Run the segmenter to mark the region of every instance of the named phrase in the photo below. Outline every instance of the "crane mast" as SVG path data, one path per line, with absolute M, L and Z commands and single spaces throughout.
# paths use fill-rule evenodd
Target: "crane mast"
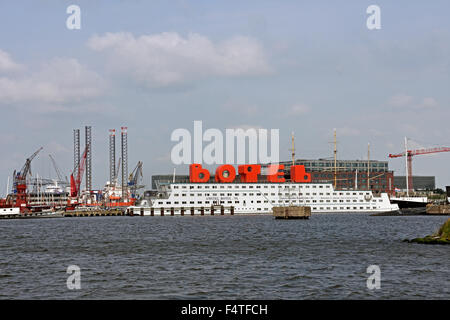
M 80 188 L 83 175 L 85 168 L 86 161 L 88 149 L 88 145 L 86 147 L 81 158 L 80 164 L 74 171 L 71 175 L 70 181 L 71 189 L 71 196 L 72 198 L 77 197 L 80 195 Z M 74 174 L 76 174 L 76 178 L 74 178 Z
M 138 184 L 140 179 L 143 177 L 142 168 L 143 163 L 140 160 L 137 164 L 137 165 L 130 175 L 129 179 L 129 183 L 130 187 L 131 195 L 133 198 L 136 197 L 136 192 L 139 187 L 140 187 Z
M 406 181 L 407 197 L 413 190 L 412 167 L 412 157 L 418 155 L 432 154 L 446 152 L 450 152 L 450 147 L 442 147 L 428 148 L 412 150 L 409 150 L 408 145 L 408 140 L 405 136 L 405 151 L 401 153 L 395 154 L 389 154 L 388 157 L 393 158 L 405 157 L 406 167 Z
M 57 176 L 60 182 L 67 182 L 67 176 L 63 178 L 63 174 L 62 176 L 61 172 L 58 167 L 55 160 L 51 154 L 49 154 L 49 156 L 53 165 L 54 168 Z
M 16 187 L 19 184 L 26 184 L 26 179 L 29 173 L 30 175 L 31 173 L 31 163 L 32 161 L 43 148 L 44 147 L 41 147 L 28 158 L 27 158 L 25 163 L 20 172 L 14 173 L 14 183 Z
M 13 191 L 15 195 L 14 198 L 14 205 L 21 208 L 20 209 L 22 212 L 26 210 L 27 204 L 27 178 L 28 174 L 31 174 L 31 162 L 43 148 L 42 146 L 28 158 L 27 158 L 25 163 L 20 172 L 14 171 L 13 176 Z

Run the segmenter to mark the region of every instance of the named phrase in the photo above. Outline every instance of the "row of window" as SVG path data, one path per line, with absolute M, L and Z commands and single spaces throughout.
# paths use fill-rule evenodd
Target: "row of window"
M 277 203 L 333 203 L 333 204 L 338 202 L 332 202 L 329 200 L 297 200 L 299 199 L 287 200 L 280 200 L 276 201 L 271 199 L 270 203 L 274 204 Z M 216 201 L 189 201 L 189 204 L 195 205 L 210 204 L 232 204 L 233 202 L 232 200 L 220 200 Z M 269 203 L 270 200 L 250 200 L 249 203 Z M 158 205 L 171 205 L 172 201 L 158 201 Z M 235 204 L 239 204 L 241 202 L 238 200 L 234 200 L 234 205 Z M 173 201 L 173 203 L 177 205 L 180 204 L 180 201 Z M 182 204 L 188 204 L 187 201 L 181 201 L 181 205 Z M 352 203 L 358 203 L 358 200 L 353 200 Z M 339 202 L 343 204 L 344 200 L 341 200 Z M 246 200 L 242 201 L 245 206 Z M 346 200 L 347 203 L 351 202 L 350 200 Z M 379 201 L 382 202 L 381 198 Z M 376 200 L 373 201 L 376 202 Z
M 334 167 L 334 162 L 329 162 L 327 161 L 323 162 L 315 161 L 313 162 L 297 162 L 295 163 L 299 165 L 303 165 L 306 167 Z M 356 168 L 367 168 L 368 164 L 367 162 L 341 162 L 337 161 L 337 167 Z M 388 168 L 388 163 L 384 162 L 380 163 L 374 162 L 370 162 L 370 167 L 373 168 Z M 285 167 L 290 167 L 290 163 L 285 163 Z
M 313 173 L 313 178 L 333 178 L 334 176 L 334 174 Z M 338 172 L 337 177 L 338 178 L 347 178 L 352 181 L 355 179 L 356 179 L 356 173 L 355 175 L 351 174 L 339 174 Z M 366 174 L 358 174 L 358 181 L 361 181 L 361 179 L 366 178 Z M 386 180 L 382 178 L 381 178 L 381 180 Z M 370 180 L 374 180 L 376 179 L 372 179 Z M 380 180 L 379 178 L 378 180 Z
M 315 196 L 319 195 L 320 196 L 337 196 L 338 194 L 339 193 L 318 193 L 320 194 L 314 193 L 279 193 L 271 193 L 270 195 L 273 196 L 283 196 L 283 195 L 287 196 L 291 195 L 292 196 L 308 196 L 312 195 Z M 223 193 L 218 194 L 216 193 L 211 194 L 209 193 L 198 193 L 197 196 L 233 196 L 232 192 L 227 194 Z M 269 197 L 269 193 L 248 193 L 248 196 L 257 196 L 262 194 Z M 365 194 L 370 196 L 370 193 L 359 192 L 359 193 L 354 192 L 352 195 L 359 195 L 361 196 Z M 234 193 L 234 196 L 247 196 L 247 193 Z M 174 197 L 178 197 L 181 195 L 177 193 L 174 193 L 173 195 Z M 190 198 L 195 196 L 194 192 L 189 194 Z M 345 195 L 349 196 L 352 194 L 348 191 Z M 181 194 L 182 197 L 186 197 L 188 195 L 186 194 Z M 339 195 L 343 196 L 344 194 L 344 193 L 340 192 Z
M 370 210 L 371 208 L 372 207 L 367 206 L 365 207 L 360 206 L 362 207 L 333 207 L 332 211 L 333 210 Z M 312 207 L 313 212 L 314 211 L 321 210 L 331 210 L 331 207 Z M 372 208 L 372 209 L 377 209 L 374 205 Z
M 348 210 L 346 211 L 352 210 L 370 210 L 370 207 L 358 207 L 347 207 L 333 207 L 331 210 L 331 207 L 313 207 L 312 210 L 315 211 L 333 210 L 336 211 L 340 210 L 341 211 Z M 250 211 L 254 210 L 259 211 L 269 211 L 269 208 L 265 207 L 266 208 L 237 208 L 236 211 Z M 211 212 L 209 208 L 205 208 L 204 211 L 205 213 L 209 213 Z M 175 208 L 175 213 L 181 212 L 176 209 Z M 201 213 L 201 211 L 197 209 L 197 213 Z M 372 209 L 376 209 L 376 207 L 372 207 Z
M 310 208 L 314 211 L 333 210 L 337 211 L 338 210 L 371 210 L 371 209 L 375 210 L 378 208 L 375 206 L 371 206 L 373 207 L 367 206 L 358 206 L 360 207 L 355 206 L 351 207 L 350 206 L 344 207 L 320 207 L 314 206 Z M 237 211 L 242 210 L 248 211 L 255 210 L 260 211 L 262 210 L 267 211 L 270 209 L 267 207 L 262 208 L 258 207 L 258 208 L 249 207 L 247 208 L 236 208 Z M 206 208 L 205 207 L 205 212 L 210 212 L 210 209 Z M 221 201 L 220 204 L 225 204 L 225 202 Z M 233 203 L 230 201 L 228 201 L 228 205 L 229 204 Z
M 320 188 L 331 189 L 331 185 L 327 185 L 319 184 L 321 185 L 314 184 L 308 185 L 310 184 L 296 185 L 298 184 L 275 185 L 244 185 L 236 184 L 232 185 L 216 184 L 211 185 L 205 184 L 193 184 L 189 185 L 173 185 L 173 189 L 226 189 L 224 188 L 233 189 L 262 189 L 260 188 L 268 189 L 269 187 L 273 189 L 278 188 L 292 189 L 301 188 Z M 170 189 L 170 186 L 167 187 Z

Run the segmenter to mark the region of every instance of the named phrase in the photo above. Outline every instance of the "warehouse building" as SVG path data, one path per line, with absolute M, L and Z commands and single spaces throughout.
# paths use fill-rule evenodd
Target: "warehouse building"
M 435 190 L 436 189 L 435 178 L 434 176 L 413 176 L 413 182 L 414 190 L 423 191 Z M 406 177 L 404 176 L 395 176 L 394 179 L 394 187 L 398 189 L 405 190 L 406 190 Z

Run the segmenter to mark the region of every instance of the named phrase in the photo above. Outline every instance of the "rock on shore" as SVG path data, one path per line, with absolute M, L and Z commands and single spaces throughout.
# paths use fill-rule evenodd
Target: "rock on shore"
M 450 217 L 439 229 L 437 232 L 432 235 L 427 236 L 423 238 L 417 238 L 410 240 L 404 240 L 411 243 L 433 244 L 450 244 Z

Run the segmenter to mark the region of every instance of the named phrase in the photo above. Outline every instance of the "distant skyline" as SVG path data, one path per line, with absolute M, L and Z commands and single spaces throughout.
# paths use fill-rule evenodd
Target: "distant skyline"
M 251 128 L 280 129 L 280 160 L 290 160 L 291 132 L 295 133 L 297 158 L 306 159 L 333 157 L 333 129 L 337 130 L 339 160 L 367 159 L 367 143 L 371 144 L 371 159 L 389 161 L 389 167 L 398 175 L 405 175 L 405 158 L 389 160 L 387 154 L 403 152 L 405 135 L 412 140 L 411 147 L 450 146 L 450 26 L 448 1 L 291 1 L 105 1 L 41 1 L 4 1 L 0 3 L 0 104 L 2 124 L 0 131 L 0 194 L 5 195 L 7 178 L 22 167 L 27 157 L 40 147 L 45 147 L 32 164 L 32 175 L 56 176 L 47 154 L 52 154 L 65 176 L 69 175 L 73 165 L 73 129 L 80 128 L 84 147 L 84 125 L 92 125 L 93 147 L 93 186 L 101 189 L 109 178 L 108 149 L 108 130 L 128 126 L 129 173 L 139 160 L 143 160 L 144 182 L 150 188 L 151 174 L 171 174 L 175 166 L 170 162 L 170 152 L 175 143 L 170 140 L 171 132 L 178 128 L 193 129 L 193 121 L 201 120 L 205 128 Z M 450 185 L 449 153 L 413 157 L 413 175 L 435 175 L 437 188 Z M 73 3 L 81 8 L 81 30 L 70 30 L 66 28 L 67 7 Z M 381 30 L 368 30 L 366 8 L 374 3 L 381 8 Z M 176 166 L 176 173 L 187 173 L 187 165 Z M 117 160 L 120 152 L 120 136 L 116 140 Z

